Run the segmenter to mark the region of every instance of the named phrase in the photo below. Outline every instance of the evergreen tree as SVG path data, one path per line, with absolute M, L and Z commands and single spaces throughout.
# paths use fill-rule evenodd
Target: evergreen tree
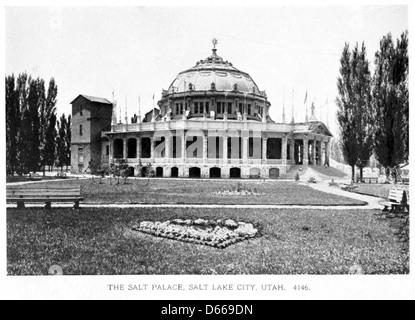
M 340 143 L 343 153 L 344 160 L 352 167 L 352 179 L 354 182 L 354 168 L 358 159 L 358 149 L 355 134 L 357 125 L 356 124 L 353 112 L 355 101 L 355 96 L 353 93 L 353 86 L 351 58 L 351 54 L 348 43 L 346 44 L 341 57 L 340 78 L 339 76 L 337 84 L 339 95 L 336 99 L 336 103 L 338 107 L 337 116 L 340 132 Z
M 66 153 L 66 139 L 65 141 L 66 132 L 67 120 L 65 114 L 63 114 L 60 118 L 60 119 L 57 123 L 58 131 L 58 135 L 56 141 L 56 153 L 57 151 L 56 161 L 57 165 L 61 168 L 61 171 L 63 171 L 63 166 L 66 165 L 67 158 Z
M 65 131 L 65 149 L 66 159 L 65 164 L 67 168 L 71 165 L 71 115 L 68 115 Z
M 49 119 L 45 137 L 46 144 L 45 142 L 44 157 L 44 166 L 48 165 L 49 167 L 53 166 L 55 161 L 56 147 L 56 139 L 57 135 L 56 124 L 57 120 L 56 119 L 56 114 L 54 110 Z
M 357 81 L 355 90 L 357 95 L 356 100 L 356 112 L 358 131 L 356 132 L 358 141 L 358 160 L 357 165 L 360 170 L 360 178 L 363 178 L 363 168 L 369 165 L 371 156 L 373 151 L 373 138 L 374 122 L 372 106 L 371 83 L 371 76 L 369 68 L 369 63 L 366 56 L 366 49 L 363 42 L 360 53 L 356 46 L 355 53 L 357 61 L 356 70 L 356 77 Z
M 18 87 L 16 85 L 16 80 L 14 74 L 10 75 L 12 76 L 7 76 L 5 80 L 6 109 L 6 164 L 7 174 L 13 175 L 18 167 L 18 139 L 20 128 L 21 118 L 20 114 L 19 97 Z
M 26 159 L 29 170 L 35 172 L 39 170 L 41 160 L 40 157 L 40 135 L 41 131 L 40 126 L 39 114 L 45 99 L 45 90 L 44 81 L 38 78 L 36 79 L 31 79 L 29 82 L 29 92 L 27 100 L 28 107 L 27 110 L 27 117 L 26 121 L 30 126 L 30 130 L 27 131 L 31 133 L 28 138 L 30 144 L 28 146 L 28 155 Z
M 26 174 L 30 172 L 31 168 L 31 156 L 30 154 L 31 150 L 32 128 L 32 124 L 30 110 L 28 102 L 28 96 L 29 96 L 31 87 L 30 84 L 32 81 L 31 77 L 24 73 L 20 74 L 17 80 L 19 97 L 19 106 L 21 114 L 21 128 L 20 133 L 18 137 L 18 159 L 19 163 L 18 174 Z
M 409 65 L 408 52 L 408 43 L 407 32 L 404 32 L 398 40 L 395 48 L 391 34 L 386 35 L 380 42 L 380 48 L 375 57 L 375 72 L 372 91 L 375 116 L 375 148 L 376 154 L 381 165 L 387 168 L 393 168 L 397 166 L 402 162 L 408 159 L 409 151 L 409 104 L 408 81 Z
M 57 87 L 53 78 L 52 78 L 49 83 L 47 95 L 45 100 L 41 107 L 40 117 L 41 137 L 41 163 L 44 169 L 46 165 L 52 166 L 54 162 L 55 158 L 55 151 L 56 147 L 55 143 L 56 137 L 56 107 Z
M 340 129 L 340 142 L 345 161 L 352 167 L 352 179 L 354 182 L 355 174 L 354 169 L 356 165 L 360 168 L 360 176 L 362 176 L 363 169 L 369 162 L 373 143 L 372 139 L 373 121 L 371 115 L 371 78 L 369 68 L 369 64 L 366 57 L 366 50 L 363 43 L 360 51 L 358 44 L 351 53 L 348 43 L 346 44 L 341 57 L 340 77 L 337 84 L 339 95 L 336 100 L 338 108 L 337 117 Z

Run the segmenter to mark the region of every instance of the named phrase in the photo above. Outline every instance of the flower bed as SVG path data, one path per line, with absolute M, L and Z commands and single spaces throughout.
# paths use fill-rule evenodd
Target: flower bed
M 200 219 L 194 220 L 188 220 L 176 219 L 171 221 L 159 222 L 144 221 L 133 227 L 133 230 L 159 237 L 198 244 L 210 246 L 223 249 L 233 244 L 258 236 L 259 232 L 252 223 L 238 222 L 230 219 L 226 220 L 216 220 L 218 221 Z
M 249 187 L 239 182 L 234 186 L 226 187 L 225 187 L 216 192 L 213 193 L 213 195 L 226 196 L 255 196 L 264 195 L 260 193 L 259 193 L 256 187 L 255 188 Z

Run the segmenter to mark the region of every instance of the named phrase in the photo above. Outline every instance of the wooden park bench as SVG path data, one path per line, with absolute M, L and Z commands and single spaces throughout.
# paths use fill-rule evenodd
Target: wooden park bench
M 390 201 L 380 203 L 386 207 L 382 210 L 384 211 L 388 211 L 394 213 L 404 212 L 406 207 L 408 211 L 409 214 L 409 204 L 406 191 L 401 189 L 391 189 L 389 190 L 388 199 Z
M 81 196 L 81 191 L 80 186 L 58 187 L 52 187 L 39 184 L 35 186 L 26 186 L 22 185 L 16 186 L 6 186 L 6 197 L 7 203 L 17 203 L 17 208 L 25 208 L 24 203 L 30 203 L 45 202 L 45 208 L 50 208 L 52 202 L 73 202 L 75 210 L 79 208 L 79 202 L 83 200 Z

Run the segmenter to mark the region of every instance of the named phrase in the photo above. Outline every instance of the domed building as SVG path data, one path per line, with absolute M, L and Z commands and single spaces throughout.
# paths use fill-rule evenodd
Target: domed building
M 84 123 L 84 128 L 73 127 L 72 136 L 72 172 L 79 173 L 86 169 L 90 159 L 104 167 L 116 161 L 125 161 L 130 165 L 136 175 L 146 175 L 136 169 L 145 171 L 147 164 L 151 164 L 158 177 L 227 178 L 268 178 L 275 179 L 286 174 L 292 165 L 328 165 L 329 159 L 328 145 L 332 135 L 324 124 L 316 119 L 313 113 L 309 121 L 298 123 L 286 123 L 284 114 L 282 123 L 276 123 L 268 116 L 271 105 L 265 92 L 261 90 L 249 74 L 238 69 L 218 55 L 215 46 L 210 56 L 197 62 L 192 68 L 179 73 L 167 89 L 162 91 L 162 95 L 156 107 L 141 119 L 140 115 L 131 121 L 125 116 L 123 122 L 116 104 L 104 99 L 80 95 L 72 103 L 73 115 L 73 123 Z M 82 122 L 82 117 L 89 117 L 94 121 Z M 83 134 L 79 135 L 79 130 L 87 132 L 87 139 Z

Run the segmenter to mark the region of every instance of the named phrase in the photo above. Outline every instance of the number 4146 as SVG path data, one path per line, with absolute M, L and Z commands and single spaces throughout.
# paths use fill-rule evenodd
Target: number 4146
M 292 288 L 296 291 L 308 291 L 310 290 L 308 286 L 309 285 L 296 285 Z

